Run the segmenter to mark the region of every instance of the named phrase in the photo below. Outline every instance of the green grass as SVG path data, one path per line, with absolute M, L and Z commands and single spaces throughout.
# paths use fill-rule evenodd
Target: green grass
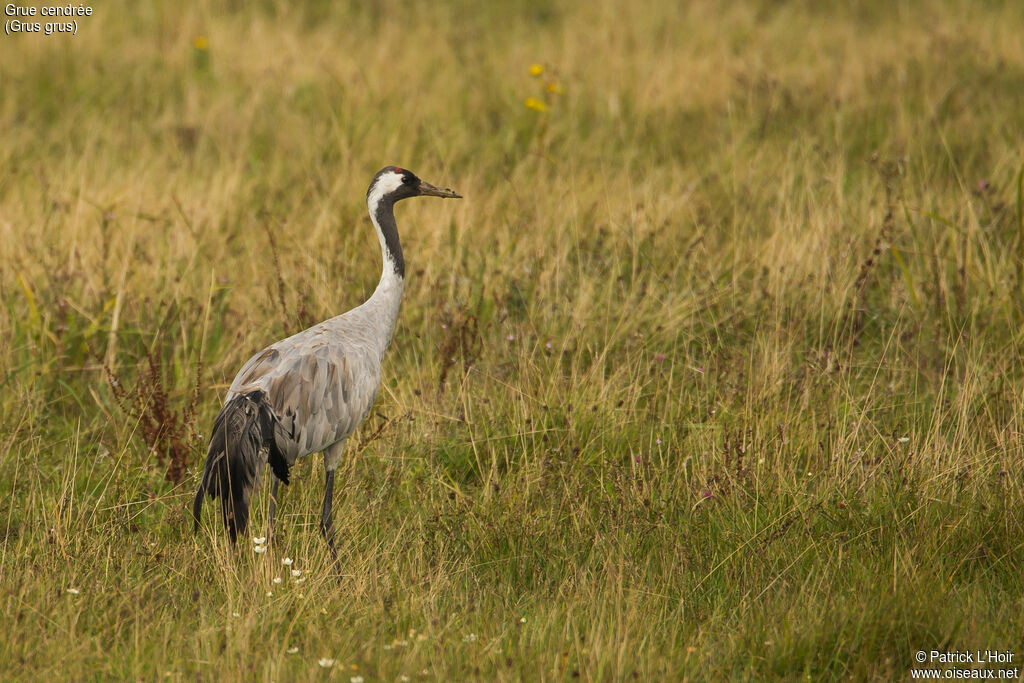
M 1024 354 L 1024 198 L 1024 12 L 1018 2 L 696 3 L 530 3 L 380 3 L 365 7 L 320 3 L 105 3 L 70 36 L 6 35 L 0 42 L 0 524 L 0 659 L 5 679 L 483 679 L 906 679 L 917 650 L 1021 650 L 1024 621 Z M 408 264 L 406 294 L 376 409 L 349 445 L 335 500 L 341 578 L 316 530 L 323 479 L 319 457 L 298 464 L 280 509 L 279 538 L 266 556 L 230 548 L 209 504 L 202 533 L 192 536 L 188 509 L 209 430 L 229 381 L 252 351 L 361 302 L 376 283 L 381 263 L 362 197 L 372 173 L 392 162 L 466 195 L 462 202 L 408 201 L 397 212 Z M 280 562 L 287 555 L 307 580 L 296 584 Z M 547 102 L 546 113 L 524 107 L 527 96 Z M 185 477 L 166 479 L 176 456 Z

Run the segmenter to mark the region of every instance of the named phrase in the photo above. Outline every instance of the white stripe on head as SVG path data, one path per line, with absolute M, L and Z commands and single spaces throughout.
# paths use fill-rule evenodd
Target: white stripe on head
M 372 212 L 382 198 L 398 189 L 403 184 L 403 174 L 392 171 L 380 174 L 367 196 L 367 204 Z

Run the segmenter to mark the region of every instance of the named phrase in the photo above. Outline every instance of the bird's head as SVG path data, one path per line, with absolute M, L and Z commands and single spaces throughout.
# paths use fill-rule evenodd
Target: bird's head
M 409 170 L 394 166 L 387 166 L 380 170 L 374 177 L 367 191 L 367 197 L 368 203 L 376 204 L 383 200 L 393 202 L 412 197 L 421 196 L 433 196 L 447 198 L 461 198 L 461 196 L 452 190 L 439 188 L 422 180 Z

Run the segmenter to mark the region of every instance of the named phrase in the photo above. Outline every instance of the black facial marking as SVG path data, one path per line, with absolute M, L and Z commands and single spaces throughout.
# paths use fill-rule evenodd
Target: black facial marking
M 377 208 L 375 217 L 385 239 L 385 243 L 391 258 L 396 274 L 404 279 L 405 265 L 393 211 L 394 202 L 384 199 Z

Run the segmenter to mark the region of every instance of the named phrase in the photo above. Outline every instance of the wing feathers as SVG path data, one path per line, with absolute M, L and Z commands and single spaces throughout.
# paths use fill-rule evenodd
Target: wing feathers
M 232 385 L 231 391 L 237 394 L 259 389 L 265 391 L 274 414 L 275 441 L 287 462 L 310 453 L 319 451 L 347 436 L 359 423 L 372 406 L 380 379 L 379 352 L 360 352 L 361 346 L 355 342 L 341 343 L 324 342 L 322 336 L 313 335 L 299 343 L 293 340 L 287 348 L 282 346 L 287 340 L 255 356 L 248 362 Z

